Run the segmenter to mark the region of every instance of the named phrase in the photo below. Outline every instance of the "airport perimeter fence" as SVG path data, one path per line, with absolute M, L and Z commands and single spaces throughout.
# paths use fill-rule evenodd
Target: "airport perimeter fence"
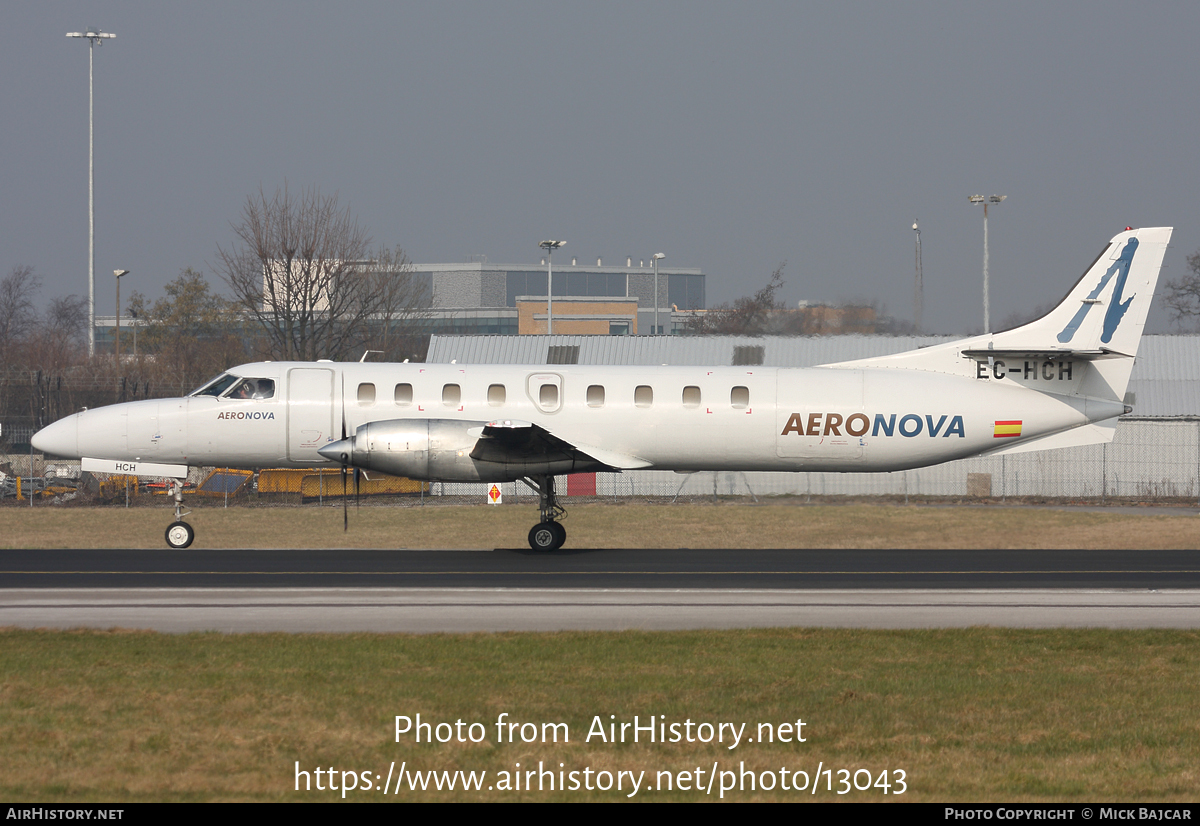
M 763 501 L 771 497 L 798 497 L 810 501 L 874 498 L 888 501 L 975 500 L 1119 503 L 1200 504 L 1200 417 L 1130 418 L 1121 420 L 1112 443 L 1000 456 L 977 457 L 914 470 L 889 473 L 769 472 L 702 472 L 683 474 L 661 471 L 583 474 L 557 478 L 557 489 L 564 502 L 640 500 L 664 503 L 727 500 Z M 186 499 L 188 506 L 342 505 L 340 472 L 289 471 L 282 475 L 192 468 Z M 165 499 L 133 478 L 98 476 L 80 485 L 78 462 L 45 462 L 39 455 L 0 456 L 0 468 L 8 468 L 0 483 L 0 502 L 29 504 L 28 493 L 33 488 L 35 506 L 44 502 L 69 502 L 150 504 Z M 363 505 L 483 504 L 488 500 L 490 483 L 422 483 L 386 479 L 369 473 L 359 483 Z M 537 495 L 522 482 L 499 483 L 503 504 L 537 505 Z M 353 474 L 345 484 L 350 500 L 354 499 Z M 279 481 L 290 473 L 292 481 Z

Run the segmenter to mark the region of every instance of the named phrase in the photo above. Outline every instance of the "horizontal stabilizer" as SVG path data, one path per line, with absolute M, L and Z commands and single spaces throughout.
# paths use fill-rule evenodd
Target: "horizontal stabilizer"
M 1019 360 L 1023 359 L 1044 360 L 1082 360 L 1086 361 L 1115 358 L 1131 358 L 1131 355 L 1104 348 L 1093 350 L 1074 350 L 1062 348 L 1040 350 L 1026 349 L 965 349 L 960 352 L 965 357 L 978 360 L 992 358 Z

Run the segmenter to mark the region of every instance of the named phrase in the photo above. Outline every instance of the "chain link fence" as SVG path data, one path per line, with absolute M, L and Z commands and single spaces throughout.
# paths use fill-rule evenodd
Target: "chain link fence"
M 1004 456 L 977 457 L 909 471 L 886 473 L 769 472 L 702 472 L 683 474 L 661 471 L 583 474 L 556 478 L 556 488 L 565 505 L 571 502 L 621 500 L 689 501 L 736 498 L 755 501 L 774 496 L 802 497 L 808 500 L 857 497 L 887 500 L 981 500 L 1114 503 L 1200 504 L 1200 417 L 1136 418 L 1121 419 L 1112 443 Z M 79 462 L 46 461 L 36 454 L 0 455 L 0 503 L 31 505 L 44 501 L 131 504 L 163 503 L 164 486 L 132 477 L 79 474 Z M 256 475 L 218 472 L 211 468 L 191 468 L 185 495 L 189 506 L 341 505 L 343 484 L 340 471 L 264 471 Z M 485 483 L 420 483 L 367 473 L 359 477 L 359 497 L 364 504 L 485 503 L 492 485 Z M 504 504 L 536 505 L 538 495 L 522 482 L 498 484 Z M 355 499 L 354 473 L 348 473 L 344 484 L 347 497 Z

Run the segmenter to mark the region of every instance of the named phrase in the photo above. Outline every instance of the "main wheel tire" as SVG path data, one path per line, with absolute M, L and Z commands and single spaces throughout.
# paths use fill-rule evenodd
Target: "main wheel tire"
M 550 552 L 559 549 L 565 540 L 565 531 L 556 522 L 545 522 L 535 525 L 529 532 L 528 539 L 530 546 L 533 550 Z
M 190 546 L 194 539 L 195 533 L 193 528 L 187 523 L 181 521 L 177 521 L 170 524 L 166 530 L 165 536 L 168 546 L 174 549 L 184 549 Z

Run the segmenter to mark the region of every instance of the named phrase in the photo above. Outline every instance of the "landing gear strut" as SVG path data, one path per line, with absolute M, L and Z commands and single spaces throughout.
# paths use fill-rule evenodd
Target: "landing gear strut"
M 171 492 L 175 505 L 175 521 L 168 526 L 165 535 L 168 546 L 174 549 L 183 549 L 188 547 L 192 544 L 195 534 L 194 529 L 187 523 L 182 518 L 192 512 L 185 511 L 182 502 L 182 480 L 172 480 Z
M 566 516 L 566 511 L 558 504 L 554 486 L 554 476 L 538 476 L 536 477 L 527 477 L 523 480 L 539 494 L 540 522 L 529 531 L 528 540 L 532 549 L 539 551 L 555 551 L 562 547 L 566 539 L 566 530 L 558 521 Z

